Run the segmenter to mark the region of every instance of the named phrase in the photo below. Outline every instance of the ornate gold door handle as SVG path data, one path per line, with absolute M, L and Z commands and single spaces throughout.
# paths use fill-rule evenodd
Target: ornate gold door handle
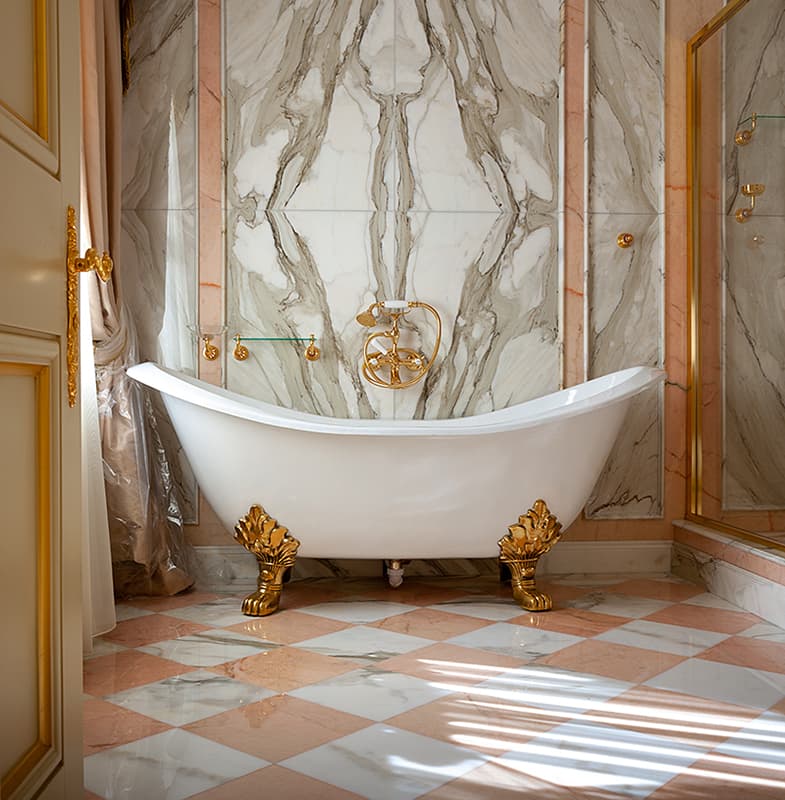
M 93 248 L 88 249 L 83 258 L 78 256 L 78 241 L 75 209 L 69 205 L 67 211 L 67 309 L 68 316 L 67 337 L 67 351 L 66 355 L 68 376 L 68 398 L 70 408 L 76 404 L 76 386 L 79 364 L 79 273 L 95 270 L 102 281 L 107 282 L 113 268 L 113 262 L 107 251 L 101 255 Z

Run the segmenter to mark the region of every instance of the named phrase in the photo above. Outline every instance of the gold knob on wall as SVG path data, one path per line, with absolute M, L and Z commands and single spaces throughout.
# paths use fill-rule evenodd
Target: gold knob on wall
M 616 242 L 620 248 L 629 248 L 633 244 L 634 240 L 633 234 L 625 232 L 618 234 Z

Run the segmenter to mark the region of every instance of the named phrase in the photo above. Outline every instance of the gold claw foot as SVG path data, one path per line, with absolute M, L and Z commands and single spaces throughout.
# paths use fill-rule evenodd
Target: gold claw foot
M 560 538 L 561 525 L 551 513 L 543 500 L 538 499 L 525 515 L 520 516 L 518 524 L 509 526 L 509 532 L 499 540 L 500 554 L 500 561 L 507 564 L 510 570 L 512 579 L 513 597 L 525 611 L 546 611 L 552 609 L 552 600 L 548 594 L 540 591 L 536 588 L 534 576 L 538 559 L 549 550 Z
M 300 542 L 289 534 L 288 529 L 278 525 L 277 521 L 269 516 L 261 506 L 253 505 L 247 515 L 238 521 L 234 533 L 234 538 L 255 555 L 259 563 L 258 589 L 242 601 L 242 613 L 251 616 L 266 616 L 275 612 L 279 606 L 284 576 L 287 570 L 294 565 Z

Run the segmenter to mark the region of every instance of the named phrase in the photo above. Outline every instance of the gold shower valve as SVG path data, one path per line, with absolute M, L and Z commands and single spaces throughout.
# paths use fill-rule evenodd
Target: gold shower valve
M 391 325 L 390 329 L 370 334 L 366 339 L 363 349 L 362 371 L 365 378 L 372 384 L 382 388 L 400 389 L 408 387 L 418 382 L 428 371 L 432 365 L 440 347 L 442 324 L 438 312 L 429 304 L 417 301 L 387 301 L 374 303 L 356 317 L 358 323 L 369 328 L 378 325 L 380 317 L 388 317 Z M 436 324 L 436 341 L 430 356 L 399 346 L 400 331 L 399 326 L 401 317 L 416 308 L 421 308 L 433 316 Z M 384 346 L 381 340 L 388 340 L 390 345 Z

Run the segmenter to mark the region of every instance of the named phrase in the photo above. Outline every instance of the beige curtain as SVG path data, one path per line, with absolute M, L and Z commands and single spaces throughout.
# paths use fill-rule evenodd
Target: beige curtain
M 118 596 L 156 594 L 176 594 L 194 583 L 184 566 L 188 559 L 182 532 L 182 518 L 176 487 L 172 485 L 166 454 L 161 445 L 151 404 L 137 385 L 126 376 L 125 368 L 136 361 L 134 328 L 121 303 L 123 267 L 120 256 L 122 81 L 121 37 L 118 0 L 81 0 L 83 134 L 82 183 L 83 225 L 90 239 L 82 244 L 111 252 L 115 266 L 112 279 L 104 285 L 91 273 L 88 282 L 95 356 L 97 405 L 103 461 L 114 594 Z

